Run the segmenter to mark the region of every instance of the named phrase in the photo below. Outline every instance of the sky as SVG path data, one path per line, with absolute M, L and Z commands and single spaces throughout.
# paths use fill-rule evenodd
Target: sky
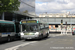
M 27 10 L 31 13 L 36 13 L 38 15 L 46 12 L 49 13 L 67 13 L 65 12 L 75 13 L 75 0 L 21 0 L 24 1 L 26 3 L 27 3 L 35 7 L 35 9 L 27 6 L 25 4 L 21 3 L 20 8 L 19 6 L 20 11 L 24 11 Z

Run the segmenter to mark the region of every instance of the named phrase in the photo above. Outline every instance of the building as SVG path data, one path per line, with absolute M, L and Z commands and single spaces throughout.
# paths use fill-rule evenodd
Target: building
M 18 22 L 24 19 L 27 20 L 27 19 L 31 19 L 36 16 L 28 13 L 24 13 L 17 11 L 13 12 L 15 13 L 11 12 L 12 13 L 8 12 L 4 12 L 4 20 L 6 20 Z M 0 14 L 0 20 L 2 20 L 2 14 Z
M 75 14 L 70 14 L 70 12 L 66 13 L 48 13 L 40 14 L 39 17 L 37 17 L 33 18 L 43 23 L 45 23 L 49 24 L 51 29 L 49 30 L 57 31 L 58 31 L 58 32 L 62 30 L 66 30 L 67 32 L 71 32 L 74 27 L 75 29 Z M 58 25 L 57 26 L 57 27 L 54 26 Z M 62 20 L 62 23 L 61 22 Z M 62 25 L 62 28 L 61 26 Z
M 39 17 L 67 17 L 67 14 L 65 13 L 54 13 L 56 14 L 52 13 L 48 14 L 47 13 L 45 14 L 40 14 Z
M 69 14 L 68 17 L 75 17 L 75 14 Z
M 40 14 L 39 17 L 75 17 L 75 14 L 70 14 L 70 12 L 66 12 L 68 13 L 48 13 Z

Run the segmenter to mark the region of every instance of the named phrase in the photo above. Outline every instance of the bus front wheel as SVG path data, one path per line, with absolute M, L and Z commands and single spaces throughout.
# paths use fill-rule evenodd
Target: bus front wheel
M 47 32 L 46 37 L 47 38 L 48 38 L 49 34 Z

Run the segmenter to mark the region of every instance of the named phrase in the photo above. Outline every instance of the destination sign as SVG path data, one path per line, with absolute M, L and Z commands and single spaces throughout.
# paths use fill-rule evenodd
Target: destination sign
M 26 21 L 22 21 L 22 23 L 26 23 Z
M 22 23 L 37 23 L 37 21 L 35 20 L 29 20 L 25 21 L 22 21 Z

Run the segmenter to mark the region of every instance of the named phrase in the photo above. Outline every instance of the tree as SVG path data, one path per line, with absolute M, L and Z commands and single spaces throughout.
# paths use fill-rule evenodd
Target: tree
M 20 4 L 21 3 L 17 0 L 0 0 L 0 14 L 4 12 L 10 12 L 20 10 L 18 8 Z
M 28 13 L 28 10 L 25 10 L 24 13 Z

